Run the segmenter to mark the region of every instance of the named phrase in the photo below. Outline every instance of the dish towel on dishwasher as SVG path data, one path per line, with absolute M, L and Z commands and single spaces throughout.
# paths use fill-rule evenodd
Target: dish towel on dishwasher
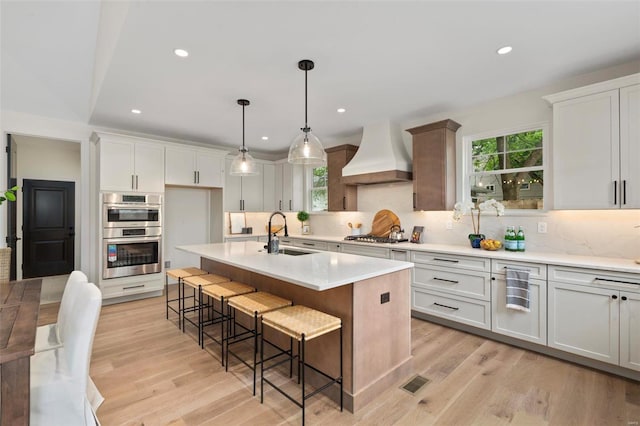
M 525 270 L 506 268 L 506 307 L 510 309 L 518 310 L 530 313 L 529 272 Z

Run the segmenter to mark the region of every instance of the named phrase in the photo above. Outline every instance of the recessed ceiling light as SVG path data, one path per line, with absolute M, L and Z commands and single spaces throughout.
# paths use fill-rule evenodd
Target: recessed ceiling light
M 500 55 L 504 55 L 509 53 L 512 51 L 512 47 L 510 46 L 505 46 L 498 49 L 497 52 Z
M 174 49 L 174 54 L 179 57 L 184 58 L 188 57 L 189 54 L 188 51 L 184 50 L 184 49 L 183 49 L 178 48 Z
M 346 109 L 344 108 L 338 108 L 337 111 L 338 113 L 342 113 L 346 112 Z
M 260 138 L 264 141 L 266 141 L 270 138 L 267 136 L 263 136 Z
M 137 109 L 133 109 L 132 108 L 131 113 L 136 114 L 141 114 L 141 110 Z

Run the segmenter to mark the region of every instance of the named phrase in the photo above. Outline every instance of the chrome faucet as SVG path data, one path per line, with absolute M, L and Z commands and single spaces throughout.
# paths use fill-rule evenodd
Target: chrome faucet
M 268 242 L 266 247 L 268 253 L 271 253 L 271 242 L 272 238 L 271 227 L 271 222 L 274 215 L 279 215 L 283 217 L 284 219 L 284 236 L 288 238 L 288 234 L 287 221 L 286 217 L 282 212 L 278 211 L 275 211 L 270 215 L 268 223 Z

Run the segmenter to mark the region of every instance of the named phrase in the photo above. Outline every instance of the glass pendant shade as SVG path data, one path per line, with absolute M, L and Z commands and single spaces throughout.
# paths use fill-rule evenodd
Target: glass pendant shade
M 314 165 L 322 165 L 326 163 L 326 153 L 320 141 L 316 136 L 309 132 L 303 132 L 295 138 L 290 147 L 288 157 L 288 162 L 293 164 Z
M 326 153 L 319 139 L 309 131 L 312 131 L 308 125 L 307 91 L 308 87 L 307 82 L 307 72 L 313 69 L 315 65 L 313 61 L 306 59 L 302 59 L 298 64 L 299 69 L 305 72 L 305 126 L 301 128 L 302 132 L 293 141 L 290 147 L 288 157 L 288 162 L 293 164 L 312 165 L 322 165 L 326 163 Z
M 240 152 L 233 160 L 230 167 L 230 175 L 237 176 L 254 176 L 259 174 L 257 169 L 257 165 L 253 157 L 249 154 L 247 150 L 239 149 Z
M 229 174 L 235 176 L 254 176 L 259 174 L 256 162 L 245 147 L 245 119 L 244 110 L 246 106 L 250 105 L 249 101 L 245 99 L 240 99 L 236 102 L 242 106 L 242 146 L 239 150 L 239 152 L 233 160 L 230 167 Z

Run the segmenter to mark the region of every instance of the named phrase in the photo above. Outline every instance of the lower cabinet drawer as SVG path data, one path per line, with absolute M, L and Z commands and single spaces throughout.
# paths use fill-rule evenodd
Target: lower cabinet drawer
M 478 298 L 489 301 L 491 297 L 490 274 L 487 272 L 474 272 L 449 268 L 425 267 L 424 265 L 416 264 L 413 271 L 413 279 L 412 284 L 418 287 L 429 288 L 439 291 L 456 294 L 467 297 Z
M 164 289 L 164 283 L 163 279 L 157 278 L 158 279 L 132 282 L 118 282 L 119 279 L 102 281 L 99 286 L 102 293 L 103 299 L 117 297 L 125 296 L 129 295 L 156 291 L 160 291 Z M 122 279 L 126 280 L 127 278 Z
M 294 241 L 294 246 L 319 250 L 328 250 L 328 242 L 318 241 L 295 240 Z
M 491 307 L 490 302 L 486 301 L 478 300 L 452 295 L 446 295 L 416 287 L 412 287 L 412 309 L 424 313 L 444 318 L 488 330 L 491 329 Z
M 389 249 L 380 247 L 374 247 L 358 245 L 350 244 L 342 244 L 342 252 L 345 253 L 353 254 L 372 257 L 385 258 L 389 258 Z

